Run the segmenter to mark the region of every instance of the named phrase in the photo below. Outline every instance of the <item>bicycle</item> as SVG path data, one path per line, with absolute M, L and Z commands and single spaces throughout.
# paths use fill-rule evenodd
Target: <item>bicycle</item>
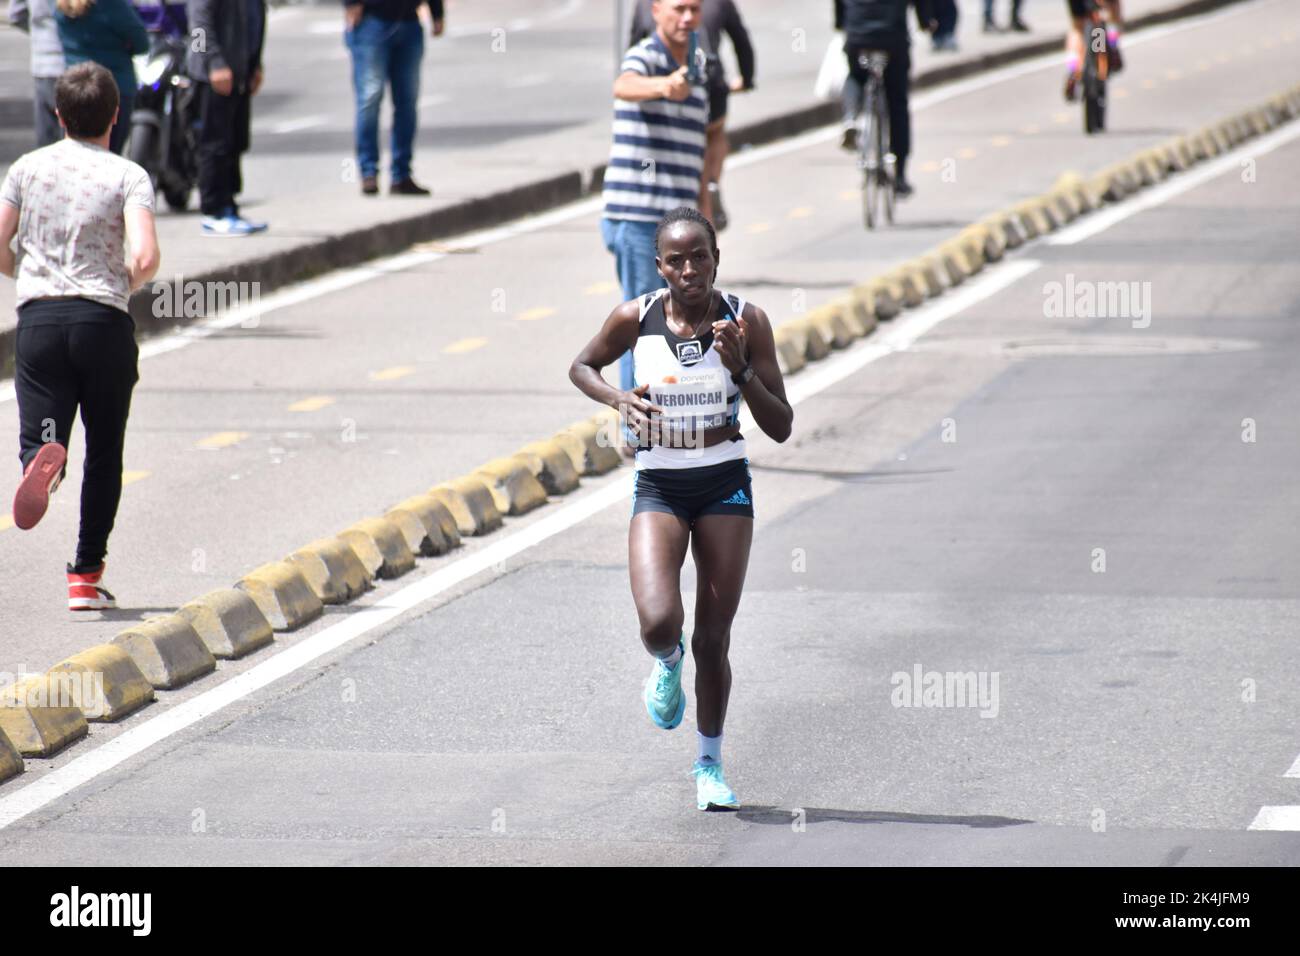
M 1081 81 L 1085 131 L 1088 135 L 1105 130 L 1106 86 L 1111 66 L 1106 24 L 1100 5 L 1094 0 L 1089 5 L 1084 27 L 1084 52 Z
M 884 87 L 884 74 L 890 57 L 886 51 L 859 51 L 858 62 L 868 73 L 864 89 L 864 104 L 857 121 L 858 167 L 863 173 L 863 209 L 866 228 L 873 229 L 879 220 L 879 211 L 882 207 L 887 222 L 893 224 L 896 157 L 890 152 L 888 107 Z

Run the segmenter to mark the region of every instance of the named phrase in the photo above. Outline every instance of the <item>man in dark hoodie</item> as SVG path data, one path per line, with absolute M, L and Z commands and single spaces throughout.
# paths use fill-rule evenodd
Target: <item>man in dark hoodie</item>
M 232 237 L 243 236 L 266 229 L 266 223 L 251 222 L 240 215 L 235 198 L 242 188 L 239 156 L 250 147 L 250 101 L 260 88 L 263 80 L 262 55 L 266 16 L 264 0 L 186 0 L 190 34 L 187 71 L 196 84 L 199 131 L 198 157 L 202 231 L 208 235 Z
M 869 50 L 880 50 L 889 54 L 889 62 L 884 74 L 884 83 L 890 118 L 890 147 L 896 159 L 895 194 L 900 197 L 910 196 L 913 190 L 905 175 L 906 163 L 910 150 L 909 78 L 910 68 L 910 36 L 906 21 L 907 7 L 914 6 L 921 30 L 933 32 L 936 27 L 931 0 L 834 0 L 835 27 L 845 32 L 845 49 L 850 75 L 844 89 L 844 131 L 841 145 L 847 149 L 856 149 L 856 117 L 862 109 L 863 92 L 868 73 L 861 54 Z

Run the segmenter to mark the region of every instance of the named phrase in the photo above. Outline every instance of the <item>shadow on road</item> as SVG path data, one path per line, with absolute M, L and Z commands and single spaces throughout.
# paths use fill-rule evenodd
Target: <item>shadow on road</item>
M 952 825 L 976 828 L 997 828 L 1030 824 L 1035 821 L 1022 819 L 983 815 L 967 816 L 947 816 L 884 811 L 864 811 L 811 808 L 796 808 L 788 809 L 760 806 L 743 807 L 737 814 L 737 818 L 749 823 L 788 826 L 795 820 L 799 819 L 799 809 L 803 814 L 803 822 L 810 823 L 835 822 L 861 824 L 898 823 Z

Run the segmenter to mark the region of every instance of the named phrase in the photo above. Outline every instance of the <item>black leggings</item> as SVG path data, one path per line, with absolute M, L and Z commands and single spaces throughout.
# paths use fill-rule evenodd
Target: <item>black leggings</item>
M 138 380 L 138 349 L 134 337 L 134 322 L 127 313 L 107 305 L 80 298 L 32 300 L 20 307 L 16 344 L 15 386 L 20 420 L 20 456 L 24 469 L 44 443 L 53 440 L 68 448 L 74 419 L 79 407 L 86 439 L 76 568 L 86 571 L 103 562 L 121 496 L 125 429 L 134 385 Z
M 890 149 L 897 159 L 899 177 L 904 179 L 904 170 L 910 151 L 909 81 L 910 65 L 910 51 L 906 46 L 888 49 L 889 60 L 883 75 L 883 80 L 890 120 Z M 859 61 L 860 48 L 851 47 L 846 50 L 851 82 L 856 88 L 857 104 L 860 109 L 862 92 L 870 73 Z

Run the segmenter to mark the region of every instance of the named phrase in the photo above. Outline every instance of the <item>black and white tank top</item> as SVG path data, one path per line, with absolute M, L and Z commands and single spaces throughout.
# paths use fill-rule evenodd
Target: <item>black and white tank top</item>
M 661 443 L 636 451 L 636 469 L 681 468 L 700 467 L 748 457 L 744 441 L 740 436 L 704 449 L 701 438 L 705 430 L 738 422 L 741 394 L 713 346 L 711 323 L 695 338 L 682 338 L 669 330 L 665 312 L 668 290 L 661 289 L 640 297 L 640 332 L 633 352 L 635 386 L 650 385 L 647 400 L 664 410 L 664 430 L 658 438 Z M 744 298 L 717 290 L 723 295 L 715 320 L 737 321 L 745 306 Z

